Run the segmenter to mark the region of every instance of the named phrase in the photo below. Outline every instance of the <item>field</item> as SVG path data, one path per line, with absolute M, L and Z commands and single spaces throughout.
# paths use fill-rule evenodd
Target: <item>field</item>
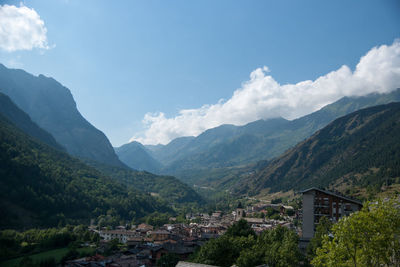
M 63 256 L 67 254 L 68 250 L 68 248 L 59 248 L 61 249 L 56 249 L 36 254 L 30 255 L 30 259 L 31 257 L 34 262 L 39 262 L 46 259 L 50 258 L 54 258 L 56 262 L 60 262 Z M 20 261 L 24 258 L 23 257 L 19 257 L 14 259 L 3 262 L 0 263 L 0 267 L 6 267 L 19 266 Z M 80 253 L 85 252 L 92 252 L 94 248 L 80 248 L 76 250 Z

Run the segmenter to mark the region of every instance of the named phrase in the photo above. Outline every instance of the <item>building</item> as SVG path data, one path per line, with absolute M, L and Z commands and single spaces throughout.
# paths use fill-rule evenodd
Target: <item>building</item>
M 329 218 L 330 220 L 334 222 L 338 221 L 341 217 L 346 216 L 353 212 L 360 210 L 362 207 L 362 203 L 356 200 L 340 195 L 340 194 L 316 188 L 311 188 L 302 192 L 303 196 L 303 205 L 302 214 L 303 218 L 302 235 L 303 239 L 309 240 L 313 237 L 320 218 L 324 216 Z
M 99 232 L 100 237 L 107 241 L 113 240 L 114 239 L 118 239 L 120 243 L 126 243 L 128 239 L 130 239 L 137 236 L 138 235 L 135 231 L 121 230 L 103 230 Z

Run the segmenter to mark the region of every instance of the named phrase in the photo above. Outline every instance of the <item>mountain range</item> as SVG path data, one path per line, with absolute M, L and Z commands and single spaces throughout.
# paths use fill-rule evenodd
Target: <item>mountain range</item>
M 376 187 L 380 190 L 382 186 L 387 186 L 393 184 L 400 184 L 400 103 L 392 103 L 359 110 L 334 121 L 305 140 L 275 159 L 266 163 L 251 175 L 237 181 L 234 190 L 239 193 L 246 194 L 257 194 L 266 189 L 270 189 L 272 192 L 304 189 L 316 186 L 338 188 L 345 184 L 349 186 L 365 188 L 370 187 Z
M 93 218 L 110 213 L 121 219 L 128 220 L 137 219 L 155 211 L 171 211 L 170 207 L 154 198 L 101 173 L 95 169 L 86 165 L 79 160 L 70 156 L 64 152 L 53 148 L 26 134 L 7 119 L 0 113 L 0 228 L 48 227 L 68 223 L 88 223 Z
M 118 218 L 126 220 L 137 219 L 153 212 L 176 212 L 170 207 L 191 204 L 199 205 L 205 201 L 190 187 L 172 176 L 160 176 L 147 172 L 130 169 L 118 159 L 111 146 L 111 153 L 108 148 L 110 144 L 106 136 L 87 122 L 78 112 L 70 91 L 52 79 L 42 76 L 36 77 L 21 70 L 9 70 L 0 64 L 0 90 L 10 93 L 23 104 L 30 114 L 25 113 L 7 94 L 0 93 L 0 180 L 2 197 L 0 197 L 1 217 L 0 228 L 9 227 L 14 228 L 38 226 L 55 226 L 58 222 L 69 223 L 80 223 L 99 216 L 111 213 Z M 37 124 L 30 116 L 38 116 L 38 120 L 51 128 L 53 122 L 55 128 L 65 130 L 65 135 L 58 135 L 58 139 Z M 103 139 L 100 143 L 84 141 L 91 138 Z M 65 140 L 62 146 L 58 141 Z M 69 120 L 66 124 L 61 118 Z
M 154 212 L 174 213 L 177 206 L 193 207 L 205 204 L 203 199 L 189 184 L 202 188 L 212 189 L 215 193 L 226 192 L 236 197 L 272 192 L 304 189 L 313 186 L 379 191 L 384 186 L 400 183 L 400 103 L 389 103 L 400 101 L 400 88 L 387 94 L 372 94 L 361 97 L 345 97 L 313 113 L 291 121 L 281 118 L 254 121 L 243 126 L 223 125 L 206 131 L 196 137 L 180 137 L 165 145 L 143 145 L 135 141 L 114 149 L 105 135 L 86 121 L 76 108 L 75 102 L 69 90 L 53 79 L 40 75 L 36 77 L 22 70 L 7 69 L 0 64 L 0 218 L 0 228 L 19 228 L 37 226 L 53 226 L 59 223 L 81 223 L 106 214 L 122 220 L 137 219 Z
M 317 111 L 305 116 L 291 121 L 281 118 L 277 118 L 252 122 L 243 126 L 223 125 L 206 131 L 196 137 L 182 137 L 171 141 L 168 145 L 144 146 L 147 150 L 146 157 L 147 162 L 155 161 L 163 164 L 161 168 L 157 165 L 157 169 L 151 169 L 150 164 L 148 171 L 160 172 L 173 175 L 190 184 L 198 184 L 200 180 L 209 179 L 216 174 L 226 173 L 239 167 L 262 160 L 270 160 L 276 157 L 330 123 L 335 119 L 363 108 L 391 102 L 400 101 L 400 88 L 388 94 L 371 94 L 360 97 L 345 97 Z M 125 145 L 116 150 L 122 161 L 133 168 L 139 167 L 133 161 L 134 153 L 129 154 L 130 147 Z

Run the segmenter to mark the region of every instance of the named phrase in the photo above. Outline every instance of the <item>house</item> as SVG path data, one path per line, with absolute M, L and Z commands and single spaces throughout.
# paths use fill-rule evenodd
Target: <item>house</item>
M 137 226 L 136 231 L 144 235 L 146 235 L 148 232 L 153 230 L 154 229 L 153 226 L 143 223 Z
M 362 204 L 361 202 L 339 194 L 313 187 L 309 189 L 302 191 L 303 197 L 303 207 L 302 211 L 303 219 L 302 235 L 303 239 L 308 240 L 313 237 L 317 226 L 321 217 L 325 216 L 334 222 L 338 221 L 341 217 L 346 216 L 362 208 Z
M 135 231 L 121 230 L 101 230 L 99 233 L 100 237 L 107 241 L 115 239 L 118 239 L 120 243 L 126 243 L 128 239 L 130 239 L 138 235 L 137 234 Z

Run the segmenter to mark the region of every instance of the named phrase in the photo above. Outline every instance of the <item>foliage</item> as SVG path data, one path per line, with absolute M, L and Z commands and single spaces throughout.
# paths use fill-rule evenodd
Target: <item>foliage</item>
M 302 260 L 302 255 L 299 250 L 298 245 L 298 236 L 295 232 L 283 227 L 279 226 L 273 230 L 268 231 L 264 231 L 261 235 L 259 239 L 258 246 L 255 247 L 255 249 L 264 252 L 264 259 L 266 264 L 270 266 L 282 267 L 287 266 L 298 266 L 300 261 Z
M 65 254 L 61 260 L 61 261 L 63 264 L 67 261 L 75 259 L 79 257 L 80 255 L 78 251 L 77 252 L 76 248 L 71 248 L 73 249 L 69 249 L 67 253 Z
M 238 266 L 255 266 L 265 264 L 269 266 L 297 266 L 302 259 L 302 256 L 298 248 L 298 237 L 296 233 L 286 228 L 278 226 L 277 228 L 265 231 L 259 236 L 251 235 L 243 236 L 239 230 L 239 235 L 225 234 L 219 238 L 208 241 L 193 257 L 193 261 L 200 263 L 221 266 L 231 266 L 235 264 Z M 228 231 L 232 233 L 237 231 L 228 230 Z
M 169 219 L 171 216 L 171 215 L 167 213 L 163 213 L 155 212 L 145 217 L 145 222 L 150 225 L 157 227 L 159 227 L 165 224 L 169 223 Z
M 162 255 L 158 261 L 157 259 L 157 266 L 162 267 L 175 267 L 179 261 L 179 259 L 178 255 L 172 253 L 168 253 L 163 255 Z
M 184 204 L 186 205 L 190 203 L 196 204 L 204 204 L 204 200 L 191 188 L 186 184 L 171 176 L 160 176 L 144 171 L 137 171 L 125 168 L 106 165 L 98 162 L 87 161 L 85 162 L 111 177 L 127 185 L 136 189 L 149 193 L 154 193 L 167 203 L 172 204 Z
M 203 246 L 201 248 L 194 258 L 193 260 L 196 262 L 206 264 L 220 266 L 232 266 L 240 255 L 241 252 L 255 244 L 255 238 L 251 235 L 247 237 L 236 237 L 224 235 L 219 238 L 210 240 Z
M 33 229 L 22 232 L 18 232 L 14 230 L 6 230 L 0 231 L 0 260 L 4 260 L 8 258 L 30 253 L 35 253 L 51 249 L 65 247 L 75 242 L 79 243 L 88 242 L 96 242 L 99 238 L 98 234 L 89 231 L 83 226 L 69 226 L 61 228 L 37 229 Z
M 314 186 L 326 187 L 341 178 L 342 183 L 369 189 L 372 197 L 383 186 L 398 182 L 400 175 L 400 144 L 398 136 L 400 136 L 400 103 L 393 103 L 385 105 L 377 106 L 357 111 L 334 121 L 308 139 L 300 143 L 295 147 L 287 151 L 283 155 L 268 163 L 255 174 L 243 179 L 236 186 L 236 193 L 251 193 L 255 194 L 266 188 L 270 188 L 272 192 L 293 189 L 302 189 Z
M 230 227 L 228 229 L 226 233 L 227 236 L 236 237 L 246 237 L 250 235 L 253 236 L 255 236 L 255 232 L 251 229 L 251 227 L 247 222 L 246 220 L 242 219 L 240 219 L 240 220 L 236 222 Z
M 309 244 L 307 247 L 307 257 L 310 259 L 314 258 L 316 254 L 317 249 L 321 247 L 322 246 L 322 242 L 325 235 L 329 235 L 333 224 L 327 217 L 321 217 L 318 224 L 316 228 L 316 231 L 313 238 L 311 239 Z
M 400 199 L 391 199 L 391 200 L 372 202 L 365 205 L 362 210 L 347 217 L 343 218 L 336 224 L 332 228 L 333 240 L 326 235 L 323 238 L 321 248 L 317 249 L 316 257 L 312 261 L 313 266 L 399 266 L 400 262 Z
M 49 227 L 58 225 L 88 223 L 90 218 L 94 218 L 106 214 L 108 210 L 114 210 L 117 217 L 129 221 L 135 218 L 139 218 L 157 210 L 162 212 L 171 211 L 165 205 L 148 195 L 127 187 L 64 153 L 39 142 L 28 136 L 15 127 L 0 115 L 0 218 L 0 228 L 19 228 L 36 226 Z

